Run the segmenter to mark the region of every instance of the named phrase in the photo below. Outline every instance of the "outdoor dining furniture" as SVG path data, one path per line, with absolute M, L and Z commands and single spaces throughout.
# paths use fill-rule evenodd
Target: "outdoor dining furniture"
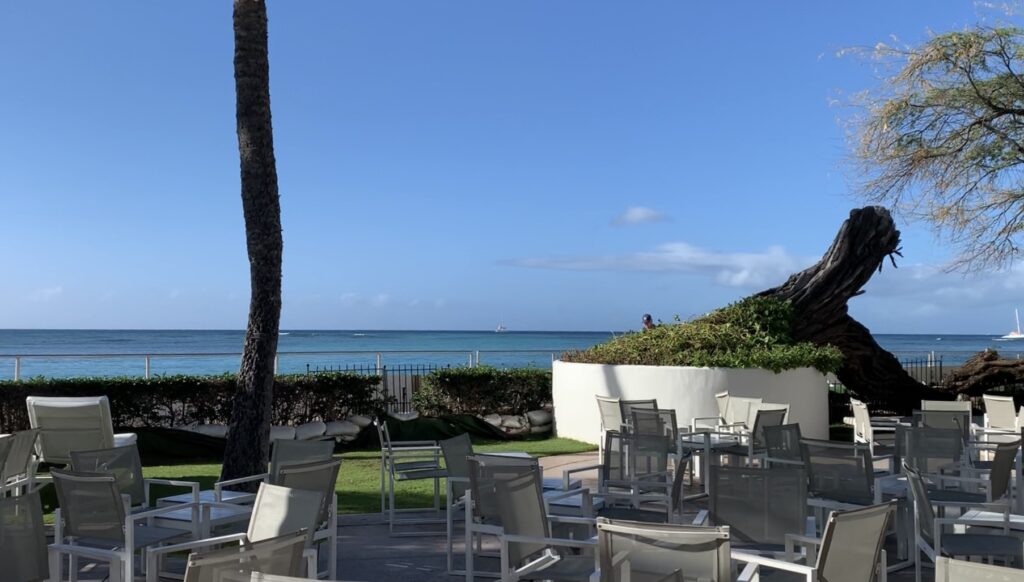
M 72 576 L 78 571 L 78 558 L 111 563 L 111 570 L 124 581 L 133 581 L 135 572 L 134 555 L 143 552 L 145 548 L 167 543 L 191 536 L 192 531 L 149 525 L 151 521 L 166 514 L 186 510 L 192 513 L 191 524 L 199 524 L 199 504 L 187 504 L 132 513 L 127 512 L 113 473 L 85 473 L 55 469 L 51 471 L 60 507 L 55 513 L 54 537 L 55 545 L 51 547 L 50 570 L 54 580 L 63 580 L 61 555 L 68 555 Z
M 500 572 L 502 582 L 542 579 L 546 580 L 585 579 L 594 573 L 596 541 L 588 538 L 580 539 L 558 538 L 552 536 L 552 522 L 581 524 L 590 527 L 595 523 L 593 519 L 555 516 L 548 516 L 542 492 L 542 482 L 539 471 L 528 471 L 507 479 L 494 480 L 494 493 L 502 526 L 501 532 L 497 536 L 500 546 Z M 570 554 L 565 549 L 579 551 Z
M 327 570 L 311 569 L 310 574 L 318 577 L 322 575 L 330 579 L 335 578 L 337 566 L 337 529 L 338 525 L 336 485 L 341 462 L 339 458 L 300 464 L 285 464 L 280 467 L 277 485 L 287 488 L 317 492 L 321 493 L 321 504 L 314 527 L 310 531 L 311 543 L 315 551 L 313 566 L 318 564 L 319 551 L 326 546 L 327 553 Z
M 913 558 L 915 566 L 915 580 L 921 582 L 922 552 L 933 562 L 940 556 L 977 556 L 994 557 L 1016 561 L 1019 566 L 1024 558 L 1024 546 L 1019 538 L 1006 535 L 1009 531 L 1008 524 L 1002 527 L 1003 534 L 987 533 L 968 533 L 946 532 L 943 526 L 957 524 L 958 518 L 940 518 L 936 516 L 923 474 L 906 464 L 903 469 L 906 474 L 913 503 L 914 530 Z
M 410 536 L 433 535 L 438 532 L 428 531 L 410 531 L 396 532 L 396 527 L 408 525 L 439 524 L 447 520 L 443 517 L 418 517 L 401 519 L 397 516 L 402 513 L 420 513 L 431 510 L 435 515 L 440 515 L 440 480 L 446 477 L 447 473 L 441 465 L 441 450 L 436 441 L 392 441 L 386 420 L 376 418 L 374 422 L 381 444 L 381 511 L 388 513 L 389 533 L 394 536 Z M 396 509 L 396 482 L 430 480 L 433 484 L 433 504 L 429 507 Z
M 600 425 L 600 434 L 598 435 L 599 451 L 599 458 L 603 457 L 604 435 L 607 431 L 622 431 L 625 423 L 623 416 L 619 398 L 613 398 L 596 395 L 596 399 L 601 420 Z
M 189 554 L 183 582 L 250 582 L 253 571 L 270 575 L 300 576 L 306 568 L 303 558 L 303 553 L 308 531 L 300 530 L 275 537 L 247 543 L 243 545 Z
M 224 535 L 149 548 L 145 554 L 147 582 L 157 582 L 160 577 L 173 577 L 175 573 L 163 571 L 161 565 L 163 558 L 169 554 L 221 546 L 232 546 L 237 551 L 237 547 L 301 532 L 300 552 L 305 558 L 307 575 L 316 576 L 316 551 L 308 548 L 322 511 L 323 494 L 319 491 L 296 489 L 261 483 L 254 502 L 246 531 L 242 533 Z M 223 506 L 228 504 L 215 502 L 208 505 Z
M 770 467 L 772 463 L 779 463 L 787 465 L 800 465 L 804 463 L 803 452 L 801 446 L 802 436 L 798 422 L 784 425 L 768 426 L 763 428 L 765 456 L 764 460 L 766 467 Z
M 0 440 L 6 443 L 6 454 L 0 456 L 0 497 L 6 494 L 16 494 L 34 489 L 38 464 L 38 460 L 35 454 L 35 445 L 39 433 L 38 429 L 30 429 L 3 436 Z
M 711 465 L 710 470 L 711 491 L 708 510 L 700 512 L 694 520 L 694 525 L 728 526 L 734 549 L 738 545 L 776 546 L 780 551 L 784 546 L 787 535 L 806 535 L 814 530 L 813 520 L 808 520 L 807 509 L 807 474 L 803 467 L 793 466 L 764 468 Z
M 755 567 L 755 571 L 745 568 L 742 575 L 757 580 L 761 568 L 780 570 L 800 575 L 807 582 L 884 582 L 887 576 L 886 555 L 883 545 L 887 525 L 895 511 L 894 502 L 831 513 L 820 539 L 796 535 L 786 535 L 786 560 L 769 557 L 734 549 L 731 555 L 735 561 Z M 802 556 L 793 554 L 793 548 L 798 545 L 804 548 Z M 795 563 L 794 558 L 803 557 L 803 563 Z
M 599 582 L 624 582 L 654 580 L 675 581 L 687 579 L 714 582 L 729 582 L 731 575 L 729 527 L 714 527 L 656 524 L 598 518 L 596 525 L 598 533 Z
M 109 448 L 135 443 L 137 436 L 133 433 L 114 434 L 109 402 L 106 396 L 86 397 L 50 397 L 28 396 L 26 402 L 31 429 L 40 429 L 35 451 L 39 461 L 59 466 L 65 466 L 71 463 L 70 454 L 72 450 L 85 450 Z
M 747 423 L 752 420 L 751 413 L 753 408 L 763 403 L 763 399 L 758 397 L 746 397 L 732 396 L 727 392 L 716 394 L 716 400 L 719 410 L 719 416 L 713 417 L 696 417 L 691 420 L 691 431 L 695 432 L 706 429 L 715 431 L 725 429 L 749 426 Z
M 695 464 L 695 473 L 702 483 L 702 492 L 683 496 L 683 501 L 696 499 L 707 496 L 710 491 L 710 481 L 707 477 L 710 463 L 713 455 L 717 454 L 722 450 L 730 448 L 741 443 L 741 436 L 729 433 L 721 433 L 709 430 L 703 430 L 696 432 L 685 432 L 679 434 L 679 448 L 683 451 L 691 451 L 700 457 L 699 462 Z
M 39 582 L 49 578 L 47 542 L 44 527 L 41 499 L 38 491 L 31 491 L 22 495 L 11 497 L 0 496 L 0 582 Z
M 723 448 L 718 452 L 729 455 L 746 458 L 748 464 L 753 462 L 756 457 L 766 457 L 766 445 L 764 433 L 767 428 L 782 426 L 789 410 L 782 408 L 758 408 L 755 413 L 754 420 L 748 433 L 739 433 L 740 439 L 735 445 Z
M 1018 432 L 1017 419 L 1017 411 L 1013 396 L 1004 396 L 985 394 L 982 397 L 985 409 L 984 428 L 988 431 L 1006 431 L 1012 433 Z

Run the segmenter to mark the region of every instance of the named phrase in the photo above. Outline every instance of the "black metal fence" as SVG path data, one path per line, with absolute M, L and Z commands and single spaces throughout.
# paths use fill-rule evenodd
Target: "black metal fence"
M 900 362 L 909 375 L 910 375 L 918 381 L 930 386 L 941 384 L 945 377 L 952 369 L 943 365 L 943 357 L 941 356 L 916 359 L 905 359 Z
M 307 373 L 311 374 L 333 372 L 345 372 L 366 375 L 379 375 L 381 379 L 379 389 L 384 396 L 389 397 L 391 403 L 390 412 L 412 412 L 412 396 L 419 388 L 423 377 L 439 369 L 450 367 L 426 364 L 382 366 L 368 365 L 311 366 L 307 364 Z

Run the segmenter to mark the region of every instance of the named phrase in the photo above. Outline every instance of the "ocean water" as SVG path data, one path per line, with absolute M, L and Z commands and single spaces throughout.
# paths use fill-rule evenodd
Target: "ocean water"
M 338 330 L 285 330 L 279 338 L 279 372 L 304 372 L 311 369 L 375 366 L 379 362 L 384 366 L 411 365 L 456 366 L 477 362 L 502 367 L 548 367 L 562 351 L 585 348 L 612 338 L 612 332 L 422 331 Z M 14 378 L 15 356 L 20 356 L 20 377 L 25 378 L 34 376 L 63 377 L 86 375 L 145 375 L 146 355 L 150 355 L 150 374 L 212 374 L 237 370 L 244 334 L 243 330 L 0 330 L 0 379 Z M 902 359 L 942 359 L 944 364 L 956 365 L 981 350 L 992 347 L 1007 357 L 1024 357 L 1024 341 L 997 341 L 994 335 L 949 335 L 879 334 L 876 341 Z

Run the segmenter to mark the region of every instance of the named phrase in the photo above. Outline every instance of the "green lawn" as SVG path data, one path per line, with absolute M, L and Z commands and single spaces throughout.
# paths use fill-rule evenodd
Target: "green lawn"
M 339 514 L 380 512 L 380 451 L 357 451 L 341 454 L 342 461 L 337 486 Z M 509 441 L 474 444 L 474 451 L 481 452 L 523 451 L 539 457 L 596 450 L 595 446 L 574 440 L 558 438 L 539 440 Z M 144 477 L 184 480 L 200 482 L 204 489 L 211 489 L 220 474 L 221 464 L 201 464 L 146 466 L 144 470 Z M 432 504 L 432 480 L 398 483 L 396 490 L 396 506 L 401 507 L 420 507 Z M 56 497 L 52 487 L 47 487 L 43 492 L 44 510 L 48 513 L 47 520 L 52 520 L 52 512 L 56 505 Z M 160 496 L 181 493 L 175 490 L 154 487 L 154 494 Z M 442 496 L 445 482 L 441 481 Z

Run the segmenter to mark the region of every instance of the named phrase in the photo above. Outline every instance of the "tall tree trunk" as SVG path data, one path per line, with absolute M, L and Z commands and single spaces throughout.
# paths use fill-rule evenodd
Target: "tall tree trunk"
M 265 472 L 268 458 L 271 408 L 274 380 L 274 366 L 278 342 L 281 306 L 282 251 L 283 247 L 280 208 L 270 109 L 267 16 L 264 0 L 234 0 L 233 20 L 235 43 L 234 65 L 236 88 L 236 114 L 240 161 L 241 189 L 250 271 L 251 299 L 243 353 L 234 401 L 221 479 L 228 479 Z
M 793 335 L 795 340 L 836 346 L 844 354 L 844 362 L 836 377 L 855 395 L 869 402 L 875 410 L 907 414 L 924 398 L 950 398 L 912 378 L 893 355 L 880 347 L 867 328 L 849 316 L 847 302 L 852 298 L 863 293 L 862 288 L 876 271 L 880 271 L 884 260 L 899 254 L 900 234 L 886 208 L 873 206 L 853 210 L 840 228 L 833 243 L 818 263 L 799 273 L 794 274 L 781 286 L 757 294 L 790 301 L 794 309 Z

